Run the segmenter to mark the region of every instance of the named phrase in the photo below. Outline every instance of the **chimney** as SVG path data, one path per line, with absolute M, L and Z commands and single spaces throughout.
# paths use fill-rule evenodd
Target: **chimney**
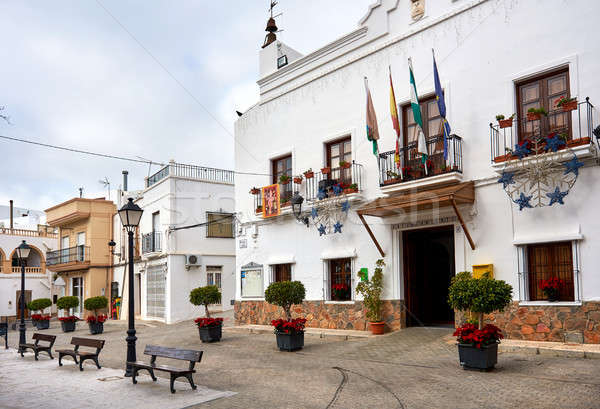
M 10 227 L 11 231 L 13 228 L 13 202 L 12 198 L 9 202 L 9 206 L 10 210 L 9 209 Z
M 127 170 L 123 170 L 122 172 L 123 176 L 123 191 L 128 191 L 128 172 Z

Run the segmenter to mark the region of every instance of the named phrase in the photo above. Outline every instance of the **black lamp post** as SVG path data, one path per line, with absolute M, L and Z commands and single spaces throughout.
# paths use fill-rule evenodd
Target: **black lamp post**
M 309 221 L 308 217 L 302 217 L 302 204 L 304 200 L 304 198 L 300 195 L 298 191 L 296 191 L 291 199 L 292 211 L 297 220 L 301 222 L 307 226 L 308 229 L 309 225 Z
M 133 259 L 134 255 L 133 248 L 133 235 L 136 228 L 139 224 L 143 211 L 140 207 L 133 203 L 133 199 L 129 198 L 127 203 L 118 211 L 122 224 L 128 232 L 128 253 L 129 257 L 128 286 L 128 327 L 126 340 L 127 344 L 127 362 L 132 362 L 136 361 L 136 353 L 135 344 L 137 340 L 134 319 L 135 310 L 134 297 L 134 288 L 133 284 L 134 276 L 134 268 Z M 128 377 L 132 376 L 132 368 L 127 364 L 125 376 Z
M 19 337 L 19 344 L 26 344 L 26 330 L 24 318 L 25 312 L 25 263 L 29 255 L 31 247 L 23 240 L 21 244 L 15 249 L 19 264 L 21 267 L 21 288 L 19 304 L 20 312 Z M 19 352 L 21 351 L 21 347 L 19 347 Z

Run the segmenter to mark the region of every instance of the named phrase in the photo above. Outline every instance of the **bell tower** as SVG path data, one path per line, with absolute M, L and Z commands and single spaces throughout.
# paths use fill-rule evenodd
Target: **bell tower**
M 268 33 L 265 38 L 264 44 L 261 47 L 264 48 L 276 41 L 276 33 L 278 30 L 273 13 L 273 8 L 277 5 L 277 1 L 272 0 L 270 3 L 270 17 L 267 24 L 266 30 Z

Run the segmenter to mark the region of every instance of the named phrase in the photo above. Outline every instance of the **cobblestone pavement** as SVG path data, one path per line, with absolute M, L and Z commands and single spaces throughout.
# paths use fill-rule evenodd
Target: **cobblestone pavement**
M 305 349 L 292 354 L 276 350 L 274 334 L 255 334 L 226 328 L 221 343 L 202 344 L 193 323 L 189 321 L 168 326 L 158 323 L 138 323 L 138 360 L 146 343 L 205 350 L 205 355 L 195 377 L 196 383 L 217 390 L 237 391 L 236 395 L 197 405 L 192 408 L 384 408 L 600 408 L 600 366 L 598 360 L 554 357 L 513 353 L 501 353 L 496 371 L 488 373 L 465 371 L 459 367 L 456 347 L 452 340 L 450 329 L 426 328 L 410 328 L 376 338 L 346 339 L 339 337 L 305 335 Z M 125 323 L 109 322 L 105 327 L 105 333 L 94 337 L 108 340 L 100 361 L 105 367 L 123 368 L 125 356 Z M 55 322 L 48 332 L 58 334 L 57 346 L 66 345 L 71 335 L 88 336 L 84 323 L 79 323 L 79 329 L 74 334 L 62 334 Z M 11 331 L 10 344 L 15 345 L 17 334 Z M 27 378 L 34 375 L 35 365 L 33 361 Z

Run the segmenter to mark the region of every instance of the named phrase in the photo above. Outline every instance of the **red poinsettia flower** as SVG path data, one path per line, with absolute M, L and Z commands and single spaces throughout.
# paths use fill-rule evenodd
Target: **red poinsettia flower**
M 472 344 L 477 348 L 496 343 L 504 337 L 499 328 L 491 324 L 485 325 L 480 331 L 476 325 L 468 323 L 456 329 L 453 335 L 457 337 L 458 342 L 462 344 Z
M 64 322 L 75 322 L 80 320 L 77 316 L 71 315 L 73 316 L 61 317 L 60 316 L 59 321 Z
M 289 321 L 281 319 L 276 320 L 272 320 L 271 325 L 274 326 L 274 333 L 281 333 L 292 334 L 299 333 L 303 332 L 306 324 L 306 319 L 302 318 L 296 318 Z
M 555 277 L 550 278 L 545 280 L 542 280 L 540 284 L 540 289 L 543 291 L 549 291 L 547 290 L 555 291 L 559 290 L 565 284 L 563 280 L 556 277 Z
M 196 318 L 194 321 L 198 327 L 198 328 L 209 327 L 213 327 L 222 326 L 223 322 L 223 318 L 206 318 L 202 317 L 200 318 Z
M 86 320 L 89 323 L 104 323 L 107 319 L 108 318 L 107 315 L 103 314 L 99 315 L 97 317 L 92 315 L 87 317 Z

